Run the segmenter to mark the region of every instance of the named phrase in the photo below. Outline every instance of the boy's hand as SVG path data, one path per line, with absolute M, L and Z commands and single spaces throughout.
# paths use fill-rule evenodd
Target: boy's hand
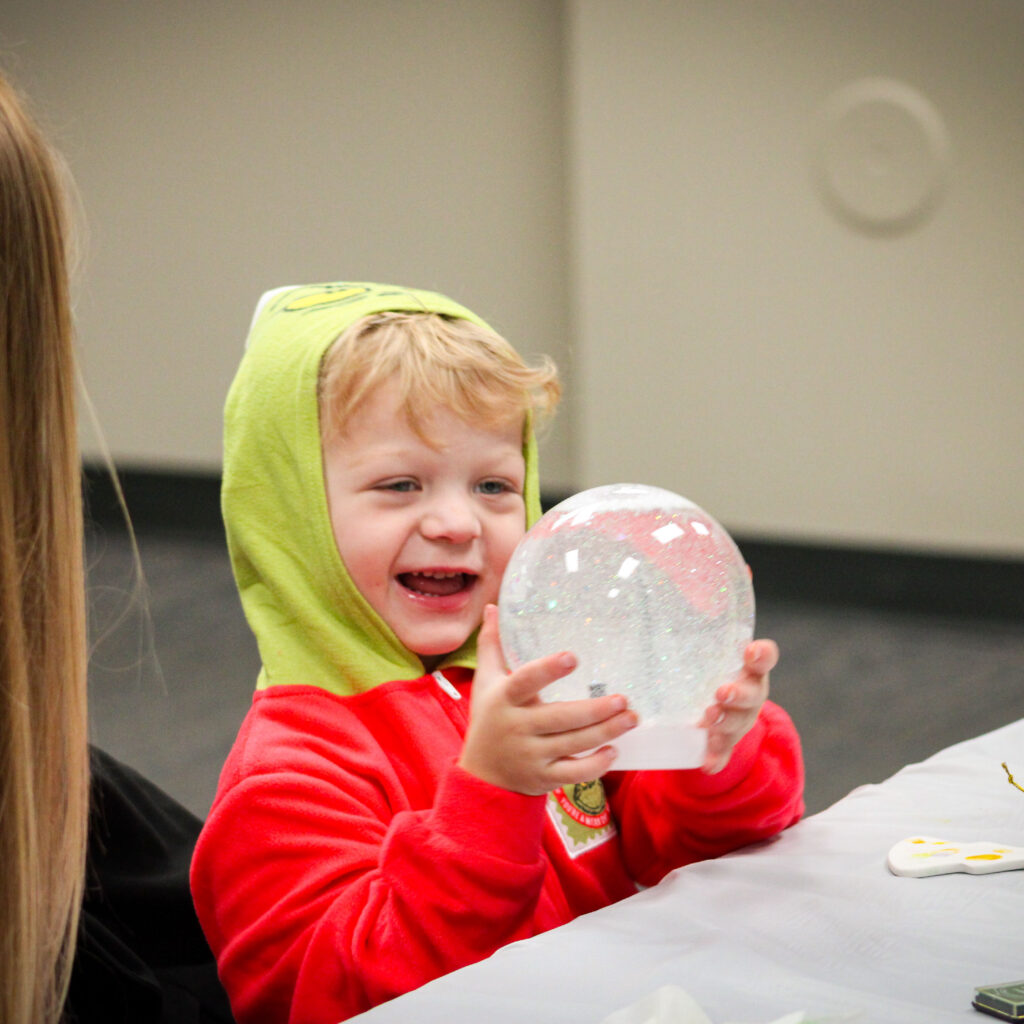
M 744 667 L 734 680 L 719 687 L 715 695 L 715 702 L 707 709 L 702 723 L 708 730 L 707 754 L 703 767 L 704 772 L 716 773 L 725 767 L 736 744 L 752 727 L 769 693 L 769 674 L 778 662 L 779 649 L 773 640 L 757 640 L 748 645 L 744 653 Z
M 545 686 L 573 671 L 577 659 L 566 652 L 537 659 L 508 674 L 499 643 L 496 606 L 487 606 L 478 639 L 478 663 L 473 686 L 473 702 L 469 726 L 459 764 L 475 776 L 500 787 L 528 795 L 542 795 L 564 785 L 589 781 L 602 775 L 610 768 L 616 752 L 607 744 L 635 726 L 638 720 L 621 694 L 576 701 L 543 703 L 537 695 Z

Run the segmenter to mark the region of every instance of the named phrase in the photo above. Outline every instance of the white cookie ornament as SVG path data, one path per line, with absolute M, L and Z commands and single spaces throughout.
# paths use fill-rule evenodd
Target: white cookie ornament
M 902 840 L 889 851 L 887 862 L 890 871 L 897 876 L 921 877 L 958 872 L 973 874 L 983 874 L 1024 868 L 1024 848 L 989 842 L 955 843 L 927 836 L 919 836 Z

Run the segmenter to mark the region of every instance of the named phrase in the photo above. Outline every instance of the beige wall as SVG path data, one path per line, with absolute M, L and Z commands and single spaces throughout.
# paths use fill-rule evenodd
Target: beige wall
M 560 490 L 626 478 L 669 486 L 701 503 L 735 530 L 768 536 L 1024 555 L 1024 274 L 1024 5 L 1015 0 L 407 0 L 233 3 L 6 0 L 0 15 L 0 62 L 34 96 L 73 166 L 90 232 L 77 296 L 85 375 L 114 455 L 124 464 L 207 470 L 220 465 L 220 409 L 256 296 L 271 285 L 337 277 L 377 278 L 438 288 L 471 305 L 527 351 L 549 351 L 565 366 L 571 401 L 544 449 L 545 483 Z M 949 136 L 949 166 L 936 208 L 905 230 L 874 232 L 835 215 L 811 180 L 819 111 L 828 95 L 869 75 L 907 82 L 934 106 Z M 899 154 L 878 150 L 867 172 L 882 176 Z
M 284 284 L 344 278 L 391 281 L 441 290 L 472 307 L 527 352 L 547 352 L 565 361 L 566 324 L 561 5 L 540 0 L 374 0 L 370 2 L 248 0 L 244 2 L 5 0 L 0 13 L 0 62 L 39 103 L 72 165 L 89 225 L 89 247 L 77 296 L 86 379 L 113 454 L 122 463 L 191 469 L 219 467 L 222 405 L 256 300 L 263 289 Z M 545 445 L 545 480 L 570 477 L 567 415 Z
M 1024 554 L 1024 5 L 1016 0 L 779 0 L 759 3 L 724 0 L 574 0 L 569 21 L 572 243 L 579 346 L 579 483 L 635 479 L 679 490 L 743 533 L 955 550 Z M 847 84 L 876 75 L 898 80 L 925 96 L 945 124 L 950 151 L 944 191 L 930 216 L 898 231 L 869 229 L 836 217 L 812 182 L 820 106 Z M 888 185 L 907 203 L 935 164 L 912 157 L 910 181 L 901 181 L 901 145 L 914 143 L 914 133 L 890 137 L 849 130 L 844 142 L 866 142 L 845 155 L 865 190 Z

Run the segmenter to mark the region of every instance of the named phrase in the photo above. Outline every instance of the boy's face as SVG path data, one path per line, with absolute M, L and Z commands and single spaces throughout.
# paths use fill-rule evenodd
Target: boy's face
M 408 649 L 421 656 L 429 671 L 444 655 L 459 648 L 481 623 L 484 606 L 497 600 L 502 574 L 517 542 L 525 534 L 524 465 L 521 421 L 490 431 L 471 426 L 446 409 L 439 409 L 424 427 L 436 450 L 416 436 L 399 406 L 395 386 L 387 381 L 350 417 L 345 436 L 333 440 L 324 447 L 325 478 L 332 525 L 340 556 L 359 591 Z

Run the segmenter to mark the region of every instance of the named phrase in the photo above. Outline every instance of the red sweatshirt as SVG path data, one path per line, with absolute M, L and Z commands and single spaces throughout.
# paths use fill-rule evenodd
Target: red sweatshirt
M 546 797 L 523 796 L 484 783 L 455 765 L 467 727 L 471 672 L 451 668 L 444 685 L 432 676 L 383 684 L 363 694 L 341 697 L 315 687 L 281 686 L 258 691 L 223 772 L 216 799 L 196 849 L 192 875 L 194 898 L 239 1024 L 319 1024 L 341 1020 L 486 956 L 505 944 L 546 930 L 654 884 L 669 870 L 774 835 L 802 814 L 802 765 L 798 737 L 785 711 L 769 702 L 723 772 L 709 776 L 698 770 L 611 773 L 601 782 L 566 788 Z

